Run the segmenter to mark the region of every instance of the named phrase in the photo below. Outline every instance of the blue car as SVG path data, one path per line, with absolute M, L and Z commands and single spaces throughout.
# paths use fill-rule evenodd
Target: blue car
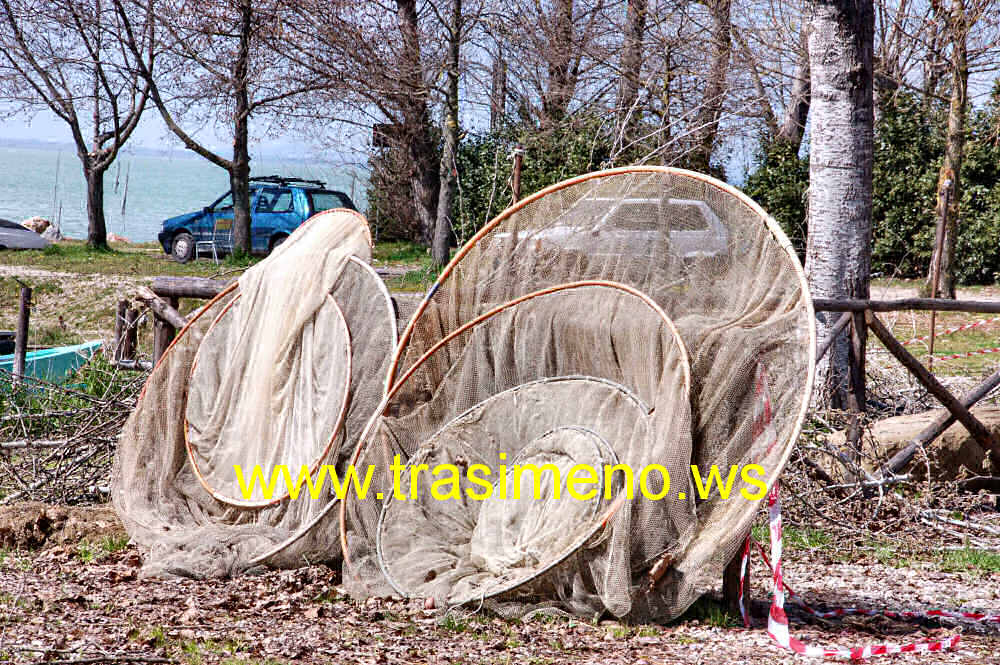
M 256 254 L 267 254 L 307 219 L 318 212 L 335 208 L 356 209 L 349 196 L 343 192 L 327 189 L 321 181 L 269 176 L 250 179 L 251 217 L 251 251 Z M 177 262 L 186 263 L 203 252 L 215 255 L 232 251 L 233 193 L 228 192 L 201 210 L 173 217 L 164 221 L 158 239 L 165 253 L 172 255 Z

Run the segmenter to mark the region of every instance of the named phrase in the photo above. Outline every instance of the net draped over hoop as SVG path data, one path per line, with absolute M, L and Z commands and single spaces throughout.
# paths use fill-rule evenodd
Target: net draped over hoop
M 292 501 L 282 483 L 266 494 L 260 484 L 246 492 L 255 465 L 268 481 L 276 465 L 287 464 L 293 482 L 304 466 L 313 471 L 322 464 L 341 465 L 383 394 L 385 372 L 396 338 L 396 320 L 387 290 L 370 266 L 371 239 L 366 220 L 351 210 L 321 212 L 302 225 L 266 259 L 250 269 L 193 317 L 155 367 L 122 434 L 112 479 L 112 500 L 130 535 L 145 553 L 143 574 L 212 577 L 232 574 L 258 562 L 297 566 L 306 561 L 337 561 L 336 524 L 325 524 L 321 517 L 331 500 L 327 491 L 314 501 L 307 496 Z
M 716 489 L 702 498 L 689 466 L 697 465 L 702 483 L 714 464 L 724 482 L 733 466 L 762 465 L 764 484 L 773 484 L 791 452 L 811 391 L 815 332 L 811 305 L 799 261 L 775 222 L 739 191 L 706 176 L 670 168 L 636 167 L 589 174 L 551 187 L 504 211 L 460 250 L 421 303 L 400 339 L 389 373 L 388 392 L 360 439 L 352 460 L 360 471 L 375 468 L 368 496 L 349 495 L 341 507 L 344 583 L 355 597 L 392 594 L 434 598 L 441 604 L 483 604 L 509 616 L 550 608 L 591 616 L 604 612 L 634 620 L 674 618 L 717 581 L 752 520 L 759 502 L 742 498 L 741 489 L 762 497 L 761 489 L 737 474 L 725 500 Z M 571 472 L 580 465 L 596 468 L 595 495 L 583 500 L 567 497 Z M 649 497 L 629 486 L 622 465 L 632 469 L 634 482 L 650 464 L 660 468 L 645 475 Z M 441 464 L 456 476 L 451 485 L 434 469 Z M 449 492 L 431 493 L 436 481 Z

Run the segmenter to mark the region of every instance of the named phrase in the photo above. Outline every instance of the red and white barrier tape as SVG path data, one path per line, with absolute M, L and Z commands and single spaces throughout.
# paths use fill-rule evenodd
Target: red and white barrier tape
M 944 361 L 963 358 L 971 357 L 976 355 L 996 353 L 1000 353 L 1000 347 L 991 347 L 963 353 L 941 356 L 935 356 L 934 361 Z
M 773 576 L 773 598 L 768 619 L 768 633 L 779 645 L 796 653 L 813 657 L 844 658 L 857 660 L 885 654 L 930 652 L 955 648 L 961 637 L 957 634 L 943 640 L 910 643 L 905 645 L 882 644 L 851 648 L 837 648 L 829 649 L 805 644 L 790 635 L 788 618 L 784 610 L 786 589 L 800 608 L 817 617 L 828 618 L 852 615 L 874 616 L 881 615 L 898 619 L 922 619 L 946 617 L 984 623 L 1000 623 L 1000 614 L 945 610 L 915 611 L 883 611 L 854 608 L 840 608 L 823 612 L 812 609 L 784 581 L 781 568 L 782 532 L 779 491 L 777 482 L 768 495 L 770 541 L 772 566 L 760 543 L 756 543 L 766 565 L 771 569 Z M 747 537 L 743 549 L 739 593 L 739 604 L 745 628 L 751 626 L 744 599 L 745 580 L 749 559 L 751 537 Z
M 978 321 L 947 329 L 940 332 L 934 333 L 933 337 L 938 337 L 945 336 L 984 325 L 1000 321 L 1000 317 L 996 317 L 989 319 L 982 319 Z M 932 336 L 931 334 L 920 337 L 911 339 L 901 343 L 904 346 L 929 340 Z

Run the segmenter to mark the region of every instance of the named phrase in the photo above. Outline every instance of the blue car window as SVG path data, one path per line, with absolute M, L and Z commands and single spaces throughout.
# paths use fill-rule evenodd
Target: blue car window
M 277 197 L 271 202 L 271 212 L 278 213 L 283 213 L 294 212 L 294 208 L 292 195 L 290 190 L 285 189 L 280 191 Z
M 286 189 L 271 187 L 264 187 L 258 196 L 256 210 L 259 213 L 281 213 L 294 212 L 294 207 L 290 190 Z
M 354 209 L 346 197 L 337 192 L 323 191 L 313 191 L 308 193 L 312 204 L 314 214 L 326 210 L 336 208 L 345 208 Z
M 212 209 L 216 212 L 224 211 L 233 209 L 233 197 L 231 191 L 214 203 Z

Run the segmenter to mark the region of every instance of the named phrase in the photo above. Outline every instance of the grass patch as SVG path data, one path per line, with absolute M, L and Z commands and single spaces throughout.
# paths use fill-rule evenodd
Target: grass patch
M 628 637 L 631 632 L 629 627 L 624 625 L 616 625 L 612 626 L 608 632 L 613 638 L 618 639 L 623 639 Z
M 385 280 L 386 287 L 391 291 L 424 291 L 428 290 L 438 277 L 441 271 L 429 264 L 427 266 L 411 270 L 400 276 L 391 276 Z
M 948 550 L 943 552 L 941 556 L 941 569 L 946 572 L 966 572 L 970 571 L 984 573 L 993 573 L 1000 572 L 1000 552 L 996 552 L 971 548 L 966 548 L 958 550 Z
M 793 548 L 812 549 L 823 548 L 831 543 L 831 539 L 830 535 L 818 529 L 788 527 L 783 529 L 783 543 Z
M 0 257 L 5 265 L 16 265 L 54 271 L 93 274 L 144 276 L 169 275 L 176 276 L 200 276 L 209 277 L 219 274 L 223 267 L 206 258 L 183 264 L 178 263 L 157 248 L 128 245 L 106 250 L 90 249 L 83 241 L 67 240 L 40 250 L 3 251 Z M 259 258 L 255 257 L 248 259 L 235 260 L 234 267 L 244 267 Z
M 684 623 L 690 621 L 697 621 L 715 627 L 733 627 L 740 624 L 738 618 L 728 613 L 719 602 L 706 596 L 702 596 L 680 617 L 671 624 Z
M 782 530 L 783 538 L 783 546 L 788 549 L 818 549 L 823 548 L 831 544 L 832 540 L 831 536 L 822 530 L 809 528 L 802 528 L 785 525 Z M 756 525 L 751 528 L 752 537 L 757 541 L 763 544 L 768 543 L 770 538 L 769 526 L 765 525 Z
M 449 612 L 442 620 L 439 625 L 445 630 L 452 632 L 459 633 L 466 632 L 469 628 L 468 622 L 465 618 Z
M 123 550 L 127 548 L 129 541 L 128 535 L 118 535 L 116 536 L 106 536 L 101 540 L 96 542 L 92 541 L 84 540 L 77 544 L 76 555 L 79 560 L 84 563 L 92 563 L 100 560 L 109 555 Z
M 76 555 L 79 560 L 84 563 L 87 564 L 94 562 L 100 557 L 100 550 L 95 544 L 88 541 L 81 541 L 77 546 L 76 551 Z
M 112 554 L 127 549 L 129 542 L 129 537 L 124 534 L 114 536 L 105 536 L 101 541 L 100 546 L 102 551 L 106 554 Z
M 394 242 L 381 242 L 376 244 L 373 251 L 373 261 L 379 264 L 390 265 L 407 265 L 428 263 L 430 259 L 427 248 L 417 243 L 406 241 L 396 241 Z

